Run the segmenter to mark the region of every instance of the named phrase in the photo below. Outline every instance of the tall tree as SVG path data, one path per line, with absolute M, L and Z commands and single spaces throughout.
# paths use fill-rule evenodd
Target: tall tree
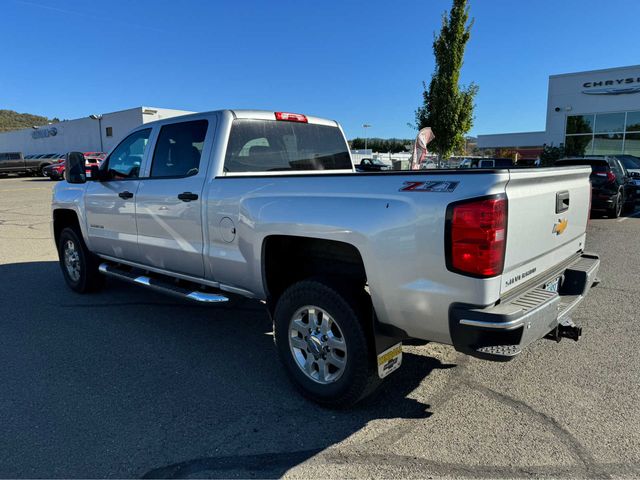
M 430 126 L 436 138 L 428 145 L 442 158 L 446 158 L 464 149 L 465 134 L 472 128 L 473 119 L 474 98 L 479 88 L 473 83 L 466 87 L 459 86 L 460 71 L 463 64 L 463 58 L 473 21 L 469 21 L 469 8 L 466 0 L 453 0 L 453 6 L 448 16 L 445 11 L 442 21 L 442 28 L 439 36 L 435 37 L 433 47 L 436 65 L 428 89 L 424 83 L 423 105 L 416 110 L 416 125 L 419 129 Z

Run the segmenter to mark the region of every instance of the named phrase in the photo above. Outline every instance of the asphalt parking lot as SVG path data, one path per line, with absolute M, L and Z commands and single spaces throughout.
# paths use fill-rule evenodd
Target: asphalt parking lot
M 171 299 L 143 289 L 112 281 L 102 293 L 79 297 L 66 288 L 59 270 L 51 236 L 49 205 L 53 183 L 43 178 L 0 178 L 0 477 L 323 477 L 628 477 L 640 477 L 640 276 L 640 218 L 593 219 L 589 228 L 588 249 L 602 255 L 601 283 L 572 316 L 585 330 L 580 343 L 541 341 L 510 363 L 498 364 L 468 358 L 443 345 L 405 346 L 404 367 L 387 381 L 380 393 L 349 412 L 326 411 L 300 397 L 285 378 L 273 347 L 268 318 L 259 305 L 242 299 L 223 307 L 204 307 Z

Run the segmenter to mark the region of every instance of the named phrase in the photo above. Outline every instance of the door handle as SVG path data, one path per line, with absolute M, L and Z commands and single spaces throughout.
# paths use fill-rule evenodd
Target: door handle
M 560 192 L 557 192 L 556 197 L 556 213 L 560 213 L 564 212 L 568 210 L 570 205 L 570 196 L 569 191 L 564 191 Z
M 189 202 L 193 200 L 197 200 L 199 198 L 197 194 L 190 192 L 184 192 L 178 195 L 178 199 L 179 199 L 185 202 Z
M 123 199 L 128 199 L 133 198 L 134 194 L 128 191 L 124 191 L 119 193 L 118 196 Z

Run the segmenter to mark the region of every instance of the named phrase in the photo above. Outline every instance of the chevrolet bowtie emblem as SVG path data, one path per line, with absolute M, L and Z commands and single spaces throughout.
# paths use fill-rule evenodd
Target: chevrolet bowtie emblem
M 568 219 L 559 219 L 557 223 L 555 224 L 554 225 L 552 233 L 554 233 L 557 235 L 561 235 L 566 229 L 568 225 Z

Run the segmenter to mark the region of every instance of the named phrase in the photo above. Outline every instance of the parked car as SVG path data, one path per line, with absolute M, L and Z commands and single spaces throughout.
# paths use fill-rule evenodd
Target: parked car
M 58 154 L 54 154 L 54 156 L 50 158 L 53 164 L 64 162 L 65 158 L 65 154 L 61 153 L 56 153 Z
M 557 160 L 555 164 L 560 167 L 575 166 L 589 166 L 591 170 L 590 180 L 592 187 L 591 209 L 597 211 L 604 211 L 609 218 L 618 218 L 623 212 L 633 210 L 635 206 L 636 196 L 636 187 L 634 180 L 617 157 L 582 157 L 580 158 L 568 158 Z
M 621 162 L 631 177 L 631 179 L 635 187 L 635 197 L 636 203 L 640 201 L 640 158 L 630 155 L 615 155 Z
M 43 169 L 43 174 L 48 177 L 52 180 L 62 180 L 64 177 L 65 164 L 64 161 L 60 163 L 56 163 L 49 165 Z
M 379 175 L 356 174 L 342 129 L 335 121 L 293 113 L 246 110 L 224 110 L 170 118 L 140 125 L 120 142 L 87 182 L 84 155 L 70 152 L 66 162 L 66 181 L 54 186 L 52 205 L 53 229 L 62 274 L 69 288 L 79 293 L 96 290 L 106 275 L 193 301 L 217 304 L 236 294 L 263 301 L 273 320 L 276 349 L 287 373 L 303 394 L 324 405 L 346 407 L 367 395 L 402 364 L 402 341 L 414 338 L 454 345 L 460 352 L 495 361 L 509 360 L 542 336 L 578 338 L 581 331 L 569 318 L 596 280 L 599 256 L 584 252 L 590 192 L 589 168 L 486 170 L 400 171 Z
M 100 163 L 105 157 L 107 153 L 101 152 L 84 152 L 83 154 L 85 158 L 87 165 L 96 164 Z
M 429 161 L 422 162 L 420 165 L 420 170 L 424 170 L 437 169 L 437 163 L 431 160 L 427 160 Z
M 457 167 L 461 169 L 470 168 L 510 168 L 514 166 L 514 162 L 512 159 L 504 158 L 464 158 Z
M 365 158 L 361 160 L 361 162 L 356 167 L 356 171 L 362 172 L 383 171 L 387 170 L 391 170 L 391 167 L 378 159 Z

